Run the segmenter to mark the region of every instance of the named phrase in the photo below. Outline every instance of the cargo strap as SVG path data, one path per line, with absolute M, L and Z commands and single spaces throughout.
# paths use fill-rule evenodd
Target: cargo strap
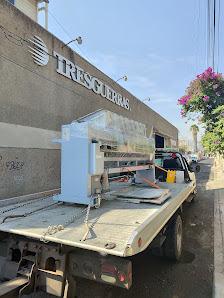
M 158 168 L 165 172 L 168 172 L 168 170 L 166 170 L 163 168 L 159 166 L 154 163 L 150 163 L 150 165 L 153 165 Z

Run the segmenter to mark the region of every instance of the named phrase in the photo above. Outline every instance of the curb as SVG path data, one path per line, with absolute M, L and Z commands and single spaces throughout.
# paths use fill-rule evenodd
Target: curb
M 214 216 L 214 262 L 213 285 L 213 297 L 216 298 L 223 298 L 224 296 L 224 200 L 222 203 L 220 199 L 224 197 L 224 189 L 216 189 L 215 192 Z

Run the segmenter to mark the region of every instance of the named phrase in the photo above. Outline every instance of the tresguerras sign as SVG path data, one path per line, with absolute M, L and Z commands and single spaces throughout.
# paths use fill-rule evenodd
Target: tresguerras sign
M 127 109 L 125 110 L 130 110 L 129 101 L 128 99 L 120 94 L 96 77 L 86 72 L 81 68 L 73 63 L 72 62 L 55 51 L 53 51 L 53 55 L 57 60 L 57 72 L 62 75 L 74 81 L 101 96 L 121 107 Z M 47 47 L 44 42 L 41 38 L 35 35 L 32 39 L 28 40 L 33 47 L 29 46 L 30 50 L 28 51 L 31 52 L 34 62 L 40 66 L 46 66 L 49 60 L 49 53 Z
M 130 110 L 129 101 L 127 98 L 118 93 L 114 90 L 104 83 L 103 83 L 97 78 L 86 72 L 81 68 L 73 63 L 72 62 L 55 51 L 53 51 L 53 56 L 57 58 L 57 72 L 62 75 L 74 81 L 91 90 L 114 103 L 126 109 L 126 110 Z

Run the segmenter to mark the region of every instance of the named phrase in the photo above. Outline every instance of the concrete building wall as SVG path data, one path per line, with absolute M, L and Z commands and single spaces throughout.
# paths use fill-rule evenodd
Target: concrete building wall
M 154 128 L 177 142 L 178 132 L 175 127 L 99 70 L 77 54 L 68 47 L 62 48 L 63 42 L 58 39 L 5 0 L 0 0 L 1 19 L 0 42 L 0 67 L 1 71 L 0 84 L 1 107 L 0 112 L 0 131 L 1 135 L 0 142 L 0 175 L 1 179 L 0 198 L 4 198 L 53 189 L 60 187 L 60 146 L 50 141 L 55 138 L 60 138 L 61 125 L 70 124 L 73 120 L 102 108 L 109 110 L 126 117 L 142 123 L 146 125 L 148 137 Z M 98 78 L 124 97 L 129 99 L 130 110 L 121 107 L 72 80 L 57 73 L 58 62 L 56 58 L 51 55 L 55 51 L 93 76 Z M 35 35 L 40 37 L 46 45 L 50 54 L 48 65 L 42 66 L 35 64 L 29 49 L 27 41 Z M 11 37 L 4 38 L 10 32 Z

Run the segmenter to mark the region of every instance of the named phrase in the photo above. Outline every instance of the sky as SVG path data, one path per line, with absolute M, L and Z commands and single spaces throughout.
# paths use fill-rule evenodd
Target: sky
M 80 35 L 84 43 L 78 47 L 76 43 L 71 43 L 70 47 L 115 81 L 125 75 L 128 81 L 120 80 L 119 84 L 130 92 L 141 101 L 150 97 L 150 101 L 143 102 L 179 129 L 179 138 L 192 141 L 192 136 L 189 129 L 192 124 L 199 124 L 191 121 L 185 124 L 186 119 L 181 119 L 180 108 L 177 104 L 177 100 L 185 94 L 185 90 L 196 75 L 201 73 L 209 66 L 207 62 L 207 18 L 206 1 L 196 0 L 162 0 L 158 1 L 152 0 L 113 0 L 108 1 L 102 0 L 88 0 L 82 1 L 66 0 L 62 1 L 56 0 L 50 0 L 49 7 L 49 31 L 66 43 Z M 220 55 L 219 62 L 217 57 L 218 47 L 216 47 L 216 65 L 215 70 L 221 72 L 224 64 L 224 55 Z M 39 13 L 39 23 L 44 26 L 44 11 Z M 223 41 L 220 36 L 219 47 L 220 54 L 224 49 L 222 47 Z M 220 28 L 224 27 L 221 16 L 220 21 Z M 200 127 L 199 140 L 204 128 Z

